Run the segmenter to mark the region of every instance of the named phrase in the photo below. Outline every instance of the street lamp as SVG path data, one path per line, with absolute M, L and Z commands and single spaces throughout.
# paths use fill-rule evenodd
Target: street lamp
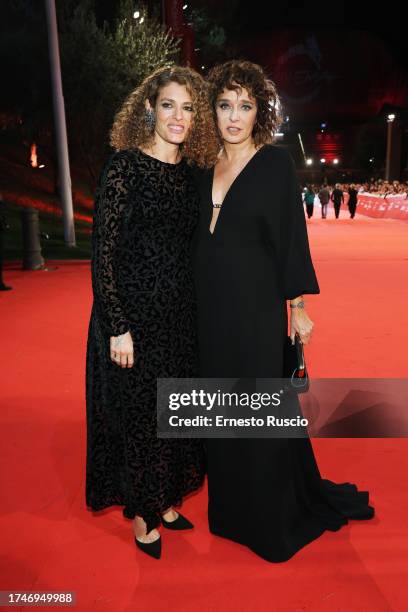
M 390 180 L 391 156 L 392 148 L 392 142 L 393 126 L 396 116 L 393 112 L 387 115 L 387 140 L 386 159 L 385 180 L 388 181 Z
M 45 0 L 45 7 L 48 35 L 48 42 L 52 89 L 56 143 L 58 162 L 59 184 L 60 196 L 63 215 L 64 239 L 67 245 L 71 247 L 76 247 L 74 218 L 71 181 L 68 148 L 68 143 L 66 126 L 65 111 L 60 63 L 59 46 L 55 0 Z

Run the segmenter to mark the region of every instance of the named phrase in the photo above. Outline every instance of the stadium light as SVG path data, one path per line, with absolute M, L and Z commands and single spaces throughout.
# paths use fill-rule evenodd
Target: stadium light
M 306 160 L 306 164 L 309 166 L 313 164 L 313 159 L 311 158 L 307 158 Z

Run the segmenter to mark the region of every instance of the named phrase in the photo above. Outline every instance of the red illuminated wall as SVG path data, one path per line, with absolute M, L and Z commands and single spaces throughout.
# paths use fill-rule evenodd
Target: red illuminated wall
M 385 103 L 403 107 L 408 105 L 408 73 L 398 66 L 382 41 L 366 31 L 331 29 L 327 28 L 323 30 L 316 29 L 312 32 L 301 29 L 280 29 L 247 42 L 246 55 L 249 59 L 261 63 L 275 82 L 284 104 L 286 113 L 294 116 L 303 121 L 344 120 L 348 119 L 365 120 L 378 114 Z
M 309 145 L 309 153 L 317 158 L 325 158 L 327 163 L 331 163 L 336 158 L 342 159 L 344 150 L 343 147 L 343 139 L 340 133 L 332 133 L 318 133 L 315 137 L 314 141 L 311 141 Z

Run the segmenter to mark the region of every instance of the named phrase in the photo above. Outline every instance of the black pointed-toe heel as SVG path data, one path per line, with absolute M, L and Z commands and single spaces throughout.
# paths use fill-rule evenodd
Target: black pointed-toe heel
M 141 542 L 135 536 L 135 542 L 138 548 L 150 556 L 156 559 L 161 559 L 161 537 L 154 541 L 149 543 Z
M 161 519 L 162 523 L 165 528 L 173 530 L 183 530 L 192 529 L 194 526 L 189 520 L 179 513 L 179 516 L 173 521 L 166 521 L 162 515 Z

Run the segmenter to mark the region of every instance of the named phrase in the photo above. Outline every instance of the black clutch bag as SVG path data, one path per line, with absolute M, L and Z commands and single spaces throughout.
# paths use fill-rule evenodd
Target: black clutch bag
M 295 334 L 295 342 L 292 346 L 291 336 L 287 336 L 284 351 L 284 371 L 283 375 L 290 388 L 297 393 L 303 393 L 308 391 L 310 384 L 310 382 L 306 367 L 303 348 L 303 345 L 298 334 Z

